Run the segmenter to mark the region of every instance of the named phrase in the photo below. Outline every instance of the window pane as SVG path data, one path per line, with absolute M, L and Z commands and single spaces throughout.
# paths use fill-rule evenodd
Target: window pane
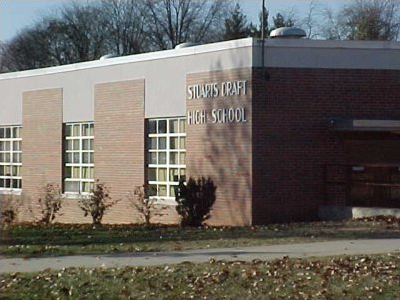
M 154 134 L 157 133 L 157 128 L 156 130 L 157 125 L 157 121 L 155 120 L 150 120 L 149 123 L 149 132 L 150 134 Z
M 80 148 L 79 144 L 79 140 L 78 139 L 74 139 L 76 140 L 73 140 L 73 150 L 79 150 Z
M 175 197 L 175 188 L 176 190 L 177 186 L 170 186 L 170 195 L 168 196 L 173 197 Z
M 183 119 L 181 120 L 180 121 L 180 133 L 185 133 L 186 131 L 186 121 L 187 120 Z
M 158 133 L 166 133 L 167 131 L 167 121 L 165 120 L 159 120 L 158 123 Z
M 171 137 L 170 140 L 170 149 L 178 149 L 179 138 L 177 137 Z
M 5 155 L 5 160 L 3 160 L 7 163 L 11 163 L 11 157 L 10 153 L 5 153 L 4 157 Z
M 185 162 L 186 154 L 187 153 L 181 152 L 180 155 L 180 163 L 178 164 L 185 165 L 186 161 Z
M 0 138 L 5 138 L 5 128 L 0 128 Z
M 72 136 L 72 125 L 66 125 L 65 130 L 65 135 L 69 137 L 70 136 Z
M 72 167 L 65 167 L 64 172 L 65 172 L 64 175 L 66 178 L 71 178 L 72 176 Z
M 73 163 L 73 153 L 67 153 L 66 156 L 66 163 Z
M 149 164 L 157 164 L 157 153 L 155 152 L 150 152 L 149 155 Z
M 157 169 L 155 168 L 149 168 L 148 171 L 148 181 L 157 181 L 157 177 L 156 174 Z
M 177 182 L 179 181 L 179 170 L 174 168 L 175 169 L 170 169 L 170 181 Z
M 171 152 L 170 155 L 170 164 L 176 165 L 177 163 L 178 165 L 178 157 L 179 157 L 177 152 Z
M 94 124 L 90 124 L 89 127 L 90 132 L 89 133 L 90 136 L 94 136 Z
M 149 196 L 156 196 L 157 194 L 157 185 L 149 185 L 149 187 L 148 192 Z
M 82 136 L 89 136 L 91 135 L 90 124 L 83 124 L 82 127 Z
M 82 167 L 82 178 L 88 179 L 92 179 L 93 177 L 93 168 L 89 167 Z
M 94 162 L 94 152 L 90 152 L 89 157 L 89 163 L 93 164 Z
M 91 150 L 91 148 L 90 144 L 91 144 L 89 139 L 85 139 L 83 140 L 82 141 L 82 146 L 83 150 Z
M 186 181 L 186 170 L 184 169 L 180 169 L 180 179 L 184 181 Z
M 186 148 L 186 138 L 184 137 L 180 137 L 180 147 L 178 148 L 185 150 Z
M 66 150 L 73 150 L 73 140 L 67 140 L 66 143 Z
M 163 197 L 167 196 L 167 186 L 165 185 L 159 185 L 158 188 L 158 196 L 165 196 Z
M 19 188 L 17 189 L 21 188 L 21 179 L 13 179 L 12 182 L 12 188 Z
M 157 138 L 155 137 L 151 137 L 153 138 L 149 138 L 148 141 L 148 146 L 150 150 L 154 150 L 157 149 Z
M 167 181 L 167 169 L 165 168 L 161 168 L 159 169 L 158 170 L 158 178 L 157 178 L 158 180 L 156 181 Z
M 73 163 L 79 163 L 80 161 L 79 152 L 77 153 L 78 152 L 74 152 L 73 155 Z
M 12 171 L 12 176 L 20 176 L 20 166 L 14 166 L 12 167 L 13 173 Z
M 76 178 L 76 179 L 80 178 L 80 171 L 79 167 L 72 167 L 72 178 Z
M 88 193 L 89 193 L 93 190 L 94 184 L 91 182 L 82 182 L 82 191 Z
M 71 181 L 65 181 L 65 191 L 68 192 L 79 192 L 79 182 Z
M 11 176 L 11 167 L 10 165 L 6 165 L 5 167 L 4 165 L 4 171 L 5 169 L 4 173 L 5 171 L 4 175 L 7 176 Z
M 164 165 L 165 164 L 166 164 L 167 161 L 166 156 L 167 158 L 166 153 L 167 152 L 159 152 L 158 155 L 158 164 Z
M 3 176 L 5 173 L 5 166 L 0 165 L 0 176 Z
M 6 189 L 7 188 L 11 188 L 11 179 L 6 179 L 4 181 Z
M 170 129 L 170 133 L 177 133 L 179 132 L 179 128 L 178 127 L 179 123 L 177 119 L 172 119 L 174 120 L 170 120 L 169 123 Z
M 21 163 L 21 154 L 19 153 L 13 153 L 13 162 L 16 163 Z
M 13 151 L 20 151 L 21 149 L 21 142 L 19 141 L 14 141 L 13 144 Z
M 85 151 L 82 155 L 82 163 L 90 163 L 90 153 L 86 152 Z
M 10 151 L 11 143 L 10 141 L 1 141 L 0 144 L 0 151 Z
M 167 149 L 166 142 L 166 138 L 164 137 L 159 138 L 159 142 L 158 140 L 159 144 L 158 149 Z
M 74 136 L 80 136 L 80 126 L 78 125 L 73 125 L 72 134 Z
M 5 128 L 5 138 L 11 138 L 11 129 L 12 128 L 9 127 Z
M 3 163 L 5 162 L 5 153 L 0 153 L 0 162 Z
M 20 133 L 21 129 L 20 127 L 14 127 L 13 130 L 13 137 L 15 138 L 19 138 L 21 137 Z

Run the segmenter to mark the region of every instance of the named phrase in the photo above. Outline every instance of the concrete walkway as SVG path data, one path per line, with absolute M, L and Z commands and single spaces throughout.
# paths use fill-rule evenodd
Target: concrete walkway
M 305 257 L 318 256 L 368 254 L 373 254 L 395 252 L 399 253 L 400 245 L 400 239 L 371 239 L 369 240 L 353 240 L 321 242 L 302 244 L 294 244 L 263 246 L 195 250 L 185 251 L 157 252 L 145 252 L 101 255 L 83 255 L 25 259 L 21 258 L 0 258 L 0 273 L 40 271 L 46 269 L 59 269 L 71 267 L 84 267 L 88 268 L 136 266 L 151 266 L 167 264 L 175 264 L 183 262 L 192 262 L 194 263 L 205 262 L 211 259 L 233 261 L 237 260 L 250 261 L 255 259 L 266 260 L 271 260 L 285 256 L 301 258 Z

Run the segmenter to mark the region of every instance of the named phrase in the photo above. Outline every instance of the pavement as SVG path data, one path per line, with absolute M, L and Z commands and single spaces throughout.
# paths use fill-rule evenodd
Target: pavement
M 0 258 L 0 273 L 30 272 L 41 271 L 47 269 L 59 270 L 65 268 L 74 267 L 97 268 L 114 268 L 128 266 L 152 266 L 168 264 L 176 264 L 184 262 L 200 263 L 209 261 L 210 259 L 232 261 L 251 261 L 255 259 L 264 260 L 271 260 L 288 256 L 292 258 L 299 258 L 341 255 L 376 254 L 394 252 L 398 253 L 400 249 L 400 239 L 367 239 L 363 240 L 349 240 L 295 244 L 227 248 L 209 249 L 205 249 L 182 251 L 158 252 L 144 252 L 98 255 L 81 255 L 38 258 Z

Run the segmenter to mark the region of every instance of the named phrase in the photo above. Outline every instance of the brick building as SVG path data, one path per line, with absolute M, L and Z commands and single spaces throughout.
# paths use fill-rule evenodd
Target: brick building
M 269 39 L 265 45 L 265 62 L 261 61 L 261 44 L 255 38 L 232 41 L 13 73 L 0 74 L 0 198 L 11 194 L 22 204 L 18 221 L 36 220 L 39 215 L 37 200 L 47 182 L 61 186 L 64 199 L 60 222 L 89 222 L 77 205 L 79 197 L 90 191 L 97 178 L 110 188 L 112 198 L 120 200 L 106 215 L 103 221 L 111 223 L 128 223 L 138 221 L 126 198 L 136 187 L 146 183 L 152 187 L 152 196 L 169 209 L 160 222 L 177 222 L 174 197 L 175 187 L 180 179 L 209 177 L 216 186 L 216 200 L 209 223 L 216 225 L 245 225 L 275 222 L 316 219 L 321 208 L 369 207 L 400 208 L 399 178 L 400 154 L 400 44 L 395 42 L 366 42 L 320 41 L 296 39 Z

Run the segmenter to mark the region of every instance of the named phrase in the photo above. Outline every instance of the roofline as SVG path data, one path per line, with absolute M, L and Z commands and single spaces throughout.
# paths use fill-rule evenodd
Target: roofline
M 238 48 L 249 47 L 253 45 L 253 38 L 245 38 L 243 39 L 236 40 L 214 43 L 201 45 L 184 48 L 159 51 L 123 56 L 101 60 L 96 60 L 65 65 L 29 70 L 0 74 L 0 80 L 5 79 L 10 79 L 44 75 L 74 71 L 93 68 L 117 65 L 122 64 L 148 61 L 171 58 L 220 51 Z
M 6 73 L 0 74 L 0 80 L 13 79 L 53 74 L 87 69 L 101 67 L 130 63 L 141 62 L 185 56 L 214 52 L 247 47 L 261 47 L 260 39 L 248 38 L 235 40 L 213 43 L 184 48 L 152 52 L 118 57 L 101 60 L 97 60 L 72 64 L 37 69 Z M 267 39 L 265 45 L 268 48 L 319 48 L 326 49 L 330 48 L 339 49 L 392 50 L 400 50 L 400 42 L 386 41 L 347 41 L 325 40 L 291 39 L 281 39 Z

